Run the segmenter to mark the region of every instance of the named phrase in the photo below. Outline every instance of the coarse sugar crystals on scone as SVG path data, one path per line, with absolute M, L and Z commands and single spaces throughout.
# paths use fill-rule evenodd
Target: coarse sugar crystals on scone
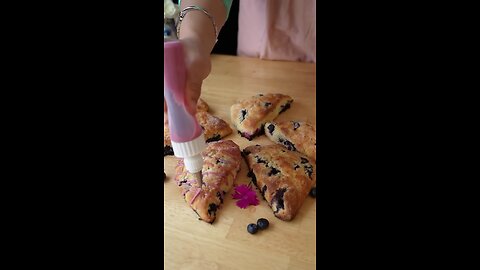
M 313 125 L 305 121 L 276 121 L 274 122 L 269 122 L 265 124 L 265 133 L 268 138 L 274 142 L 284 146 L 289 150 L 297 151 L 306 155 L 316 161 L 316 127 Z
M 203 111 L 199 111 L 196 115 L 198 121 L 204 132 L 206 141 L 207 142 L 217 141 L 231 134 L 232 130 L 228 123 L 222 119 L 211 114 Z
M 203 184 L 199 188 L 195 175 L 188 172 L 185 167 L 182 159 L 179 160 L 176 169 L 175 180 L 177 184 L 181 189 L 185 200 L 199 217 L 202 220 L 209 223 L 213 223 L 216 218 L 218 210 L 223 203 L 225 197 L 232 187 L 240 169 L 242 158 L 240 148 L 231 140 L 220 141 L 208 143 L 206 148 L 202 154 L 204 161 L 202 171 L 203 179 Z
M 231 134 L 232 130 L 230 126 L 224 120 L 209 113 L 204 111 L 197 111 L 196 116 L 197 120 L 203 131 L 206 142 L 210 142 L 217 141 Z M 171 143 L 168 125 L 164 125 L 164 155 L 174 155 L 173 149 Z
M 264 130 L 264 124 L 275 119 L 281 113 L 288 109 L 293 101 L 292 97 L 282 94 L 277 94 L 270 93 L 266 94 L 260 94 L 243 100 L 231 106 L 231 121 L 241 136 L 250 140 L 259 135 L 263 134 Z
M 278 218 L 285 221 L 291 220 L 295 217 L 309 193 L 312 187 L 316 186 L 316 166 L 313 160 L 298 152 L 288 150 L 277 144 L 262 146 L 258 145 L 246 147 L 243 152 L 244 157 L 250 170 L 248 174 L 258 189 L 273 211 L 274 215 Z

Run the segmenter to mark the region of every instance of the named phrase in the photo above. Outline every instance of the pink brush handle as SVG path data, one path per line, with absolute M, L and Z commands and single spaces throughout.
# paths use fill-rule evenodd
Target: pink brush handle
M 186 71 L 184 54 L 183 50 L 183 46 L 180 41 L 172 41 L 168 42 L 164 42 L 164 96 L 167 104 L 169 125 L 171 140 L 175 142 L 186 142 L 191 141 L 201 135 L 202 131 L 195 116 L 190 114 L 186 109 L 186 95 L 185 91 L 186 85 Z

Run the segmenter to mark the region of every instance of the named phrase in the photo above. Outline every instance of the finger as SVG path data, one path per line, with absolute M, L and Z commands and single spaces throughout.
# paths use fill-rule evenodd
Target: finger
M 201 93 L 201 90 L 202 82 L 198 83 L 194 82 L 187 82 L 186 96 L 187 106 L 187 111 L 192 114 L 192 115 L 196 113 L 197 103 Z

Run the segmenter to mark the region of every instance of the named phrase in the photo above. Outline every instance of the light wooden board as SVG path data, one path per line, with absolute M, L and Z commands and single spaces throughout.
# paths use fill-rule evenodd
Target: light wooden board
M 168 178 L 164 185 L 164 263 L 165 269 L 220 269 L 224 270 L 233 269 L 243 270 L 250 269 L 274 270 L 291 269 L 315 269 L 316 247 L 316 208 L 315 199 L 308 197 L 294 220 L 289 222 L 282 221 L 276 218 L 257 190 L 260 205 L 241 209 L 237 207 L 229 192 L 226 197 L 222 206 L 217 213 L 217 218 L 213 225 L 200 221 L 185 201 L 173 179 L 177 158 L 168 155 L 164 159 L 165 171 Z M 211 113 L 227 121 L 232 127 L 230 117 L 230 106 L 238 100 L 261 93 L 283 93 L 291 96 L 294 100 L 290 109 L 280 115 L 276 120 L 307 120 L 316 125 L 315 64 L 291 62 L 271 61 L 229 56 L 212 55 L 212 72 L 204 83 L 201 97 L 209 104 Z M 233 134 L 225 138 L 232 140 L 239 145 L 241 150 L 247 146 L 254 144 L 272 144 L 264 135 L 251 141 L 241 137 L 234 130 Z M 248 223 L 254 223 L 261 217 L 267 218 L 270 222 L 269 228 L 254 235 L 249 234 L 246 229 Z M 241 184 L 250 182 L 246 163 L 243 161 L 236 183 Z

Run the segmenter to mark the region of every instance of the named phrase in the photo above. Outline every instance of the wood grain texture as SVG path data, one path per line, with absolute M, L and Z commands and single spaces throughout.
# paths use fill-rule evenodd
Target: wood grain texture
M 173 180 L 177 159 L 172 156 L 166 156 L 164 162 L 167 179 L 164 185 L 164 263 L 165 269 L 193 269 L 197 270 L 208 269 L 236 269 L 240 270 L 249 269 L 275 270 L 290 269 L 315 269 L 316 247 L 316 200 L 308 197 L 294 220 L 289 222 L 282 221 L 274 216 L 270 208 L 257 190 L 260 205 L 241 209 L 236 206 L 230 192 L 226 197 L 224 202 L 213 225 L 200 221 L 182 197 L 180 189 Z M 204 83 L 201 97 L 209 104 L 211 113 L 225 120 L 233 128 L 230 118 L 230 106 L 239 100 L 261 93 L 281 93 L 291 96 L 294 100 L 291 108 L 279 116 L 277 120 L 293 120 L 308 121 L 315 125 L 316 121 L 315 64 L 294 62 L 270 61 L 248 58 L 229 56 L 212 55 L 212 72 Z M 224 139 L 230 139 L 239 145 L 241 150 L 252 144 L 274 144 L 263 135 L 250 141 L 241 137 L 235 131 Z M 248 223 L 254 223 L 262 216 L 270 221 L 270 228 L 251 236 L 246 229 Z M 242 161 L 241 170 L 236 180 L 236 184 L 249 183 L 250 179 L 247 175 L 248 170 L 245 161 Z

